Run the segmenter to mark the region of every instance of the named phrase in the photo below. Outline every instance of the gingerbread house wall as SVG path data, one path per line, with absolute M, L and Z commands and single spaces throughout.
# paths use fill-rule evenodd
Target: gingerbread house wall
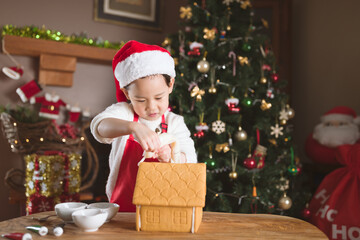
M 136 214 L 136 229 L 143 231 L 155 231 L 178 232 L 191 232 L 192 225 L 192 221 L 193 207 L 179 207 L 157 206 L 138 206 Z M 194 231 L 195 233 L 198 229 L 202 220 L 202 207 L 195 207 L 194 222 Z M 138 221 L 140 216 L 140 222 Z

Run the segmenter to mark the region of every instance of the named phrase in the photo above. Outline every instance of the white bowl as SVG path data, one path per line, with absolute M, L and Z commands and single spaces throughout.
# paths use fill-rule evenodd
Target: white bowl
M 107 212 L 103 211 L 100 209 L 81 209 L 83 210 L 78 210 L 72 213 L 72 217 L 73 221 L 77 226 L 81 228 L 86 232 L 90 232 L 97 231 L 99 227 L 101 227 L 105 222 L 107 218 L 108 214 Z
M 108 213 L 108 218 L 107 216 L 106 222 L 110 221 L 118 212 L 119 208 L 119 205 L 115 203 L 103 202 L 98 202 L 96 203 L 92 203 L 87 206 L 88 209 L 102 209 L 100 210 L 105 211 Z
M 55 211 L 58 217 L 59 217 L 67 223 L 73 222 L 72 221 L 72 214 L 73 212 L 81 209 L 85 209 L 87 205 L 86 203 L 78 202 L 63 202 L 65 203 L 60 203 L 55 205 Z

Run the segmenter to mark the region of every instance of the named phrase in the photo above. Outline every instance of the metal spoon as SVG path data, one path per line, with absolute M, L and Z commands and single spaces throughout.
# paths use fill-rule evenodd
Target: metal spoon
M 33 220 L 36 220 L 40 222 L 44 222 L 47 221 L 48 218 L 55 216 L 58 216 L 56 215 L 51 215 L 44 217 L 40 218 L 36 217 L 32 217 Z

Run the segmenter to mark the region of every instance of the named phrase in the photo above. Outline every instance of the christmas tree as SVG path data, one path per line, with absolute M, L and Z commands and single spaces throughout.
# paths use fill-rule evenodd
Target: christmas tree
M 296 155 L 296 149 L 293 144 L 291 120 L 294 116 L 294 111 L 289 105 L 289 97 L 284 89 L 286 82 L 279 74 L 269 38 L 263 31 L 268 26 L 265 19 L 255 20 L 253 8 L 249 0 L 214 0 L 198 1 L 190 0 L 186 6 L 180 8 L 181 26 L 177 34 L 171 35 L 164 40 L 163 46 L 169 50 L 175 59 L 177 75 L 175 88 L 171 100 L 172 111 L 183 115 L 195 142 L 199 162 L 207 163 L 207 200 L 205 210 L 247 213 L 272 213 L 298 216 L 309 197 L 296 181 L 300 177 L 301 165 Z

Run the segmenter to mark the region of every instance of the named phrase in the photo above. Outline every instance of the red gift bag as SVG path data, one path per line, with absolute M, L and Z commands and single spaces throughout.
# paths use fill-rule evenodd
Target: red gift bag
M 309 221 L 321 230 L 331 239 L 360 239 L 360 144 L 356 144 L 352 145 L 344 145 L 337 148 L 336 155 L 337 161 L 345 166 L 335 170 L 326 176 L 318 188 L 311 201 L 309 207 L 311 214 Z

